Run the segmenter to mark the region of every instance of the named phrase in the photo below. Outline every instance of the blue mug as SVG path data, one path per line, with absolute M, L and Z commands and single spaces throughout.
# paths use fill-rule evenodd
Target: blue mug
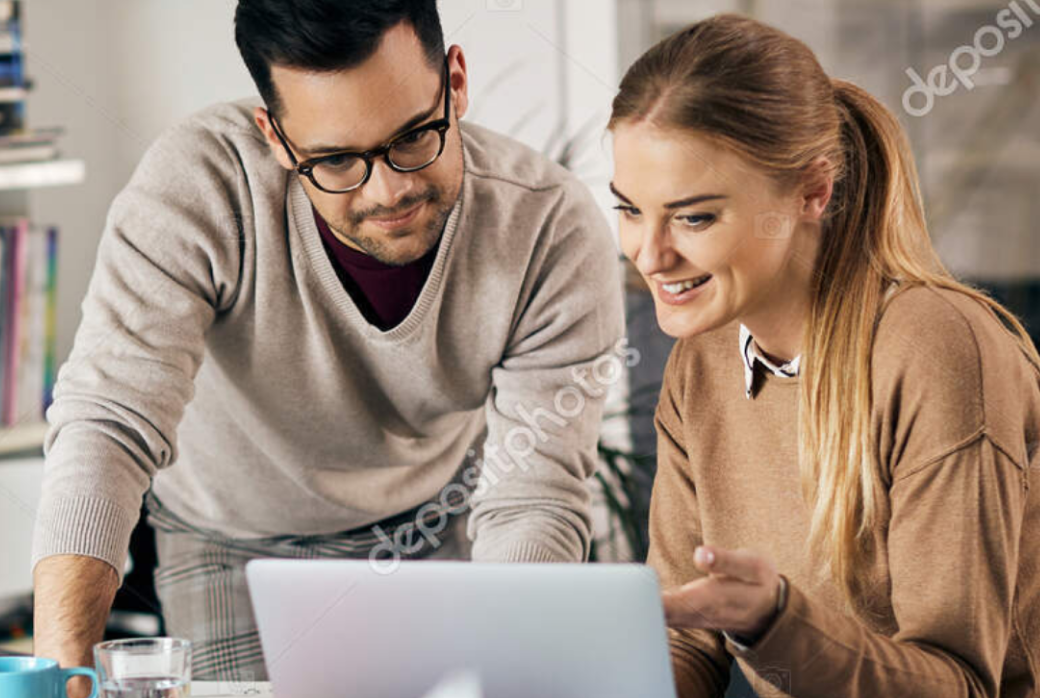
M 0 698 L 66 698 L 66 683 L 71 677 L 80 675 L 90 677 L 92 684 L 92 691 L 89 698 L 98 698 L 98 681 L 96 673 L 92 669 L 79 667 L 64 669 L 60 668 L 57 661 L 52 659 L 32 657 L 0 657 Z

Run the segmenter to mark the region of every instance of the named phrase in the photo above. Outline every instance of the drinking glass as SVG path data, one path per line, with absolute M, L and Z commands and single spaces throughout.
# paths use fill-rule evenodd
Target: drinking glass
M 97 673 L 100 681 L 102 698 L 187 698 L 191 676 L 191 642 L 183 639 L 162 637 L 119 640 L 99 643 L 93 648 Z

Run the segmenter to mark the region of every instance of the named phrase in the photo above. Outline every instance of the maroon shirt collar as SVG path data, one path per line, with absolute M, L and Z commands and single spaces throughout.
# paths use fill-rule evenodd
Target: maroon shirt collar
M 367 254 L 345 244 L 337 238 L 319 212 L 312 207 L 314 218 L 325 249 L 333 266 L 345 288 L 368 321 L 385 331 L 397 325 L 407 317 L 420 295 L 437 254 L 439 243 L 420 259 L 403 266 L 394 266 L 383 263 Z

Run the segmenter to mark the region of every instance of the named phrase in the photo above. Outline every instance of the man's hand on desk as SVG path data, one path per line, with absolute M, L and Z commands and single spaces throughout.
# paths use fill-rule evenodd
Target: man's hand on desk
M 97 559 L 78 555 L 60 555 L 42 559 L 34 568 L 34 655 L 56 659 L 62 667 L 93 666 L 92 646 L 102 640 L 106 621 L 118 586 L 118 576 L 114 568 L 107 563 Z M 68 683 L 69 698 L 83 698 L 90 694 L 90 681 L 79 676 Z

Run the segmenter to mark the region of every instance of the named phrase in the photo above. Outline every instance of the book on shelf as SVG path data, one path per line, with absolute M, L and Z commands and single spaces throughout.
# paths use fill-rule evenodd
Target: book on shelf
M 28 94 L 28 89 L 23 86 L 0 86 L 0 102 L 4 103 L 21 101 L 27 98 Z
M 53 126 L 29 129 L 25 129 L 19 132 L 8 134 L 0 134 L 0 148 L 12 146 L 54 144 L 58 138 L 64 134 L 65 130 L 62 126 Z
M 25 101 L 30 86 L 26 78 L 24 67 L 24 47 L 21 40 L 21 28 L 20 3 L 16 0 L 0 0 L 0 59 L 0 134 L 16 132 L 22 130 L 25 125 Z
M 16 146 L 0 147 L 0 165 L 17 163 L 46 161 L 56 159 L 60 152 L 55 144 L 43 144 L 41 145 Z
M 6 102 L 0 100 L 0 134 L 6 134 L 23 131 L 25 123 L 25 108 L 24 101 Z
M 13 27 L 17 27 L 20 21 L 20 4 L 19 0 L 0 0 L 0 31 L 10 31 Z
M 13 330 L 8 318 L 12 304 L 9 299 L 13 293 L 13 281 L 12 274 L 14 250 L 14 242 L 13 235 L 8 234 L 6 228 L 0 227 L 0 426 L 4 425 L 4 399 L 7 393 L 7 368 L 9 335 Z
M 58 235 L 57 228 L 31 225 L 25 217 L 0 225 L 0 315 L 0 428 L 21 423 L 42 421 L 52 396 L 55 371 L 56 262 Z
M 19 51 L 26 52 L 27 46 L 17 37 L 8 32 L 0 30 L 0 54 L 7 54 Z
M 21 30 L 20 3 L 16 0 L 0 0 L 0 54 L 7 54 L 20 52 L 25 50 L 21 40 Z
M 7 87 L 26 87 L 26 78 L 24 70 L 24 63 L 23 46 L 15 33 L 7 34 L 9 42 L 14 50 L 0 53 L 0 85 Z
M 59 150 L 55 140 L 65 131 L 60 127 L 50 127 L 37 129 L 28 129 L 13 133 L 0 135 L 0 165 L 7 164 L 53 160 L 59 156 Z

